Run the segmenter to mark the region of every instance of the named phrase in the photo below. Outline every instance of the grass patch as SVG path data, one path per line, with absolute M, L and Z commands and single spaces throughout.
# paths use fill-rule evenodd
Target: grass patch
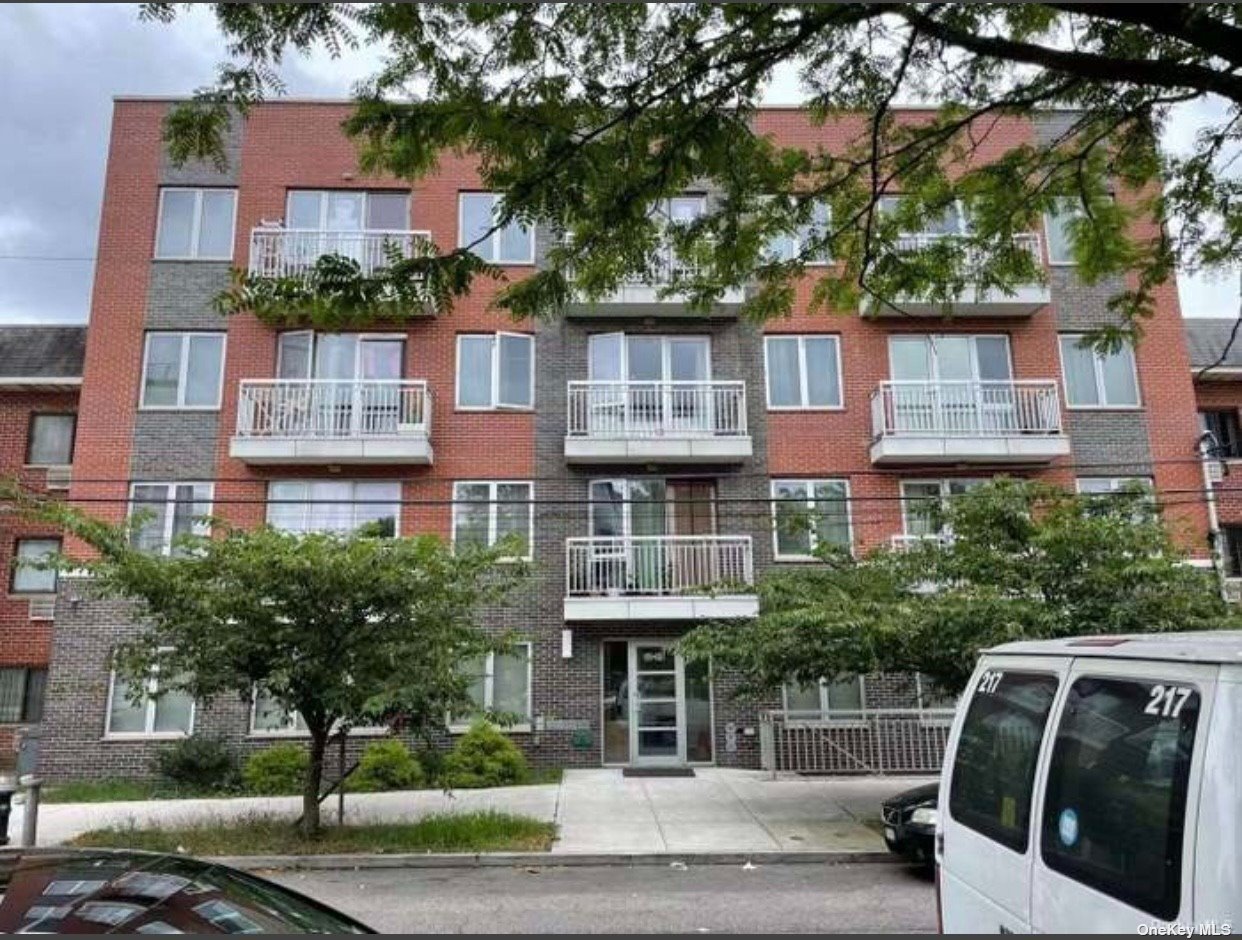
M 531 771 L 531 775 L 526 785 L 555 784 L 561 783 L 563 776 L 563 768 L 557 767 L 550 767 L 546 768 L 536 768 Z
M 295 830 L 290 819 L 257 816 L 235 821 L 207 821 L 190 826 L 174 828 L 124 826 L 90 831 L 79 835 L 68 844 L 80 847 L 124 848 L 168 853 L 183 852 L 198 856 L 285 854 L 291 855 L 546 851 L 554 840 L 556 825 L 513 814 L 488 811 L 468 813 L 431 815 L 412 823 L 326 826 L 318 839 L 309 842 Z

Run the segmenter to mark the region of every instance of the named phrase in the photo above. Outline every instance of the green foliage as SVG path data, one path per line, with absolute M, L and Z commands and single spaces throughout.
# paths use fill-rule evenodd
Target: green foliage
M 249 756 L 244 763 L 242 775 L 246 788 L 250 793 L 261 795 L 282 795 L 296 793 L 302 789 L 309 763 L 309 756 L 306 746 L 297 743 L 287 742 L 273 745 Z
M 682 644 L 687 656 L 712 656 L 718 665 L 738 669 L 752 691 L 771 690 L 787 680 L 814 682 L 819 678 L 887 671 L 925 673 L 948 691 L 962 689 L 980 650 L 1008 641 L 1088 635 L 1212 630 L 1238 625 L 1238 614 L 1221 600 L 1213 574 L 1190 565 L 1144 490 L 1108 496 L 1079 496 L 1037 483 L 1001 479 L 955 498 L 939 514 L 954 536 L 947 542 L 929 540 L 907 551 L 880 550 L 861 560 L 833 555 L 817 568 L 767 575 L 760 583 L 761 612 L 755 621 L 706 625 L 693 632 Z
M 444 760 L 441 782 L 445 787 L 462 789 L 514 785 L 526 782 L 530 773 L 526 760 L 515 744 L 494 726 L 487 722 L 479 721 L 457 740 L 452 750 Z
M 383 740 L 370 743 L 366 746 L 357 768 L 347 781 L 348 789 L 352 792 L 378 792 L 418 788 L 424 785 L 426 776 L 418 760 L 402 742 L 397 740 Z
M 237 766 L 233 754 L 221 739 L 195 735 L 163 746 L 157 751 L 154 762 L 155 768 L 162 779 L 177 788 L 187 791 L 225 791 L 237 785 Z

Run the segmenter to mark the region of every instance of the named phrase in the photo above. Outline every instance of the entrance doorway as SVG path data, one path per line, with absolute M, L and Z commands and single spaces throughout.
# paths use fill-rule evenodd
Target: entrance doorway
M 709 763 L 713 760 L 713 725 L 709 665 L 700 661 L 687 663 L 674 650 L 673 640 L 610 640 L 603 643 L 603 735 L 605 764 L 666 765 Z

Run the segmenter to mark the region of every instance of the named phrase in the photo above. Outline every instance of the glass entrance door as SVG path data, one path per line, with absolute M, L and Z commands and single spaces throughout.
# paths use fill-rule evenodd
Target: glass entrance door
M 636 764 L 667 763 L 674 764 L 684 762 L 684 719 L 682 715 L 683 688 L 680 664 L 670 644 L 658 642 L 635 642 L 630 645 L 630 673 L 634 680 L 631 707 L 631 761 Z

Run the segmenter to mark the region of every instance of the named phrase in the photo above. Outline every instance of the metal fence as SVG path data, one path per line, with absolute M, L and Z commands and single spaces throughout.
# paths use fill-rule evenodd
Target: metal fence
M 249 269 L 252 275 L 272 278 L 299 277 L 314 267 L 319 258 L 328 255 L 336 255 L 356 261 L 364 275 L 372 275 L 377 270 L 389 266 L 391 254 L 395 251 L 400 257 L 407 258 L 432 252 L 433 248 L 429 232 L 400 230 L 342 231 L 332 230 L 255 228 L 251 234 Z
M 963 236 L 952 233 L 925 232 L 902 235 L 897 238 L 895 244 L 898 251 L 921 251 L 947 241 L 963 240 Z M 1039 233 L 1016 233 L 1012 238 L 1013 247 L 1020 251 L 1025 251 L 1031 255 L 1037 267 L 1042 267 L 1043 261 L 1042 240 Z M 975 264 L 974 252 L 967 248 L 967 264 Z
M 812 713 L 777 710 L 762 713 L 760 721 L 761 762 L 764 770 L 834 774 L 931 774 L 940 770 L 954 713 L 953 709 L 890 709 Z
M 642 439 L 675 436 L 713 437 L 734 437 L 747 435 L 746 391 L 744 381 L 573 381 L 568 384 L 568 432 L 570 436 L 619 439 Z
M 680 595 L 716 589 L 725 590 L 753 585 L 753 560 L 752 541 L 749 536 L 673 536 L 599 537 L 567 539 L 566 564 L 567 595 L 572 596 L 629 595 Z
M 1049 380 L 1026 381 L 884 381 L 871 396 L 873 433 L 876 438 L 891 436 L 931 436 L 969 438 L 987 438 L 1020 435 L 1058 435 L 1062 433 L 1061 412 L 1056 382 Z
M 246 380 L 240 384 L 237 424 L 238 437 L 304 439 L 337 439 L 427 435 L 430 429 L 431 397 L 425 381 L 384 380 Z

